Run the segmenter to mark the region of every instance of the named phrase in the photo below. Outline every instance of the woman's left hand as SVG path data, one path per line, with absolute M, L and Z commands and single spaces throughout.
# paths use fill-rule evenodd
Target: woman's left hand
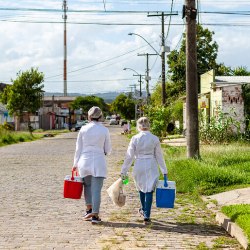
M 77 167 L 73 166 L 72 169 L 72 171 L 76 171 L 77 169 Z

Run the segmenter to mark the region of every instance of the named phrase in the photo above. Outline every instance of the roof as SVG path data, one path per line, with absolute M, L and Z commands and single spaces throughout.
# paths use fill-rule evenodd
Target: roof
M 250 76 L 215 76 L 215 83 L 218 85 L 222 84 L 225 85 L 223 84 L 229 85 L 234 84 L 234 85 L 250 83 Z

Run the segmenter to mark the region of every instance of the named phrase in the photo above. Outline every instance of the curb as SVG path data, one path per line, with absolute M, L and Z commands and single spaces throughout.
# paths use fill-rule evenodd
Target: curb
M 211 200 L 204 196 L 201 197 L 204 202 L 207 203 L 207 208 L 211 210 L 215 213 L 216 217 L 215 218 L 219 225 L 223 227 L 232 237 L 235 237 L 245 250 L 250 250 L 250 243 L 244 233 L 242 229 L 235 223 L 231 221 L 231 219 L 221 212 L 218 211 L 218 206 L 211 202 Z
M 217 212 L 216 215 L 216 220 L 231 236 L 236 238 L 243 247 L 244 249 L 249 250 L 250 248 L 249 248 L 250 246 L 247 238 L 241 228 L 235 223 L 231 221 L 229 217 L 220 212 Z

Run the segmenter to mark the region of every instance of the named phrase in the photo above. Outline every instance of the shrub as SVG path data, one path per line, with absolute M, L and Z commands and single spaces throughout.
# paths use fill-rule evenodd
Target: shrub
M 223 113 L 219 108 L 218 110 L 218 115 L 216 118 L 215 116 L 210 118 L 210 121 L 208 121 L 208 117 L 204 116 L 200 113 L 200 128 L 199 132 L 200 140 L 204 142 L 209 144 L 214 143 L 225 143 L 238 140 L 242 138 L 241 136 L 240 129 L 240 124 L 237 120 L 233 118 L 232 114 L 227 113 Z

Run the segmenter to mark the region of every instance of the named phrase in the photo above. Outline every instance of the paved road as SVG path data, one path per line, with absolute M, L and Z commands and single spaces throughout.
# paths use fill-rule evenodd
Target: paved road
M 137 249 L 203 249 L 198 247 L 205 246 L 212 247 L 218 239 L 231 240 L 227 234 L 221 228 L 216 225 L 212 216 L 205 208 L 198 206 L 185 197 L 179 196 L 176 203 L 176 209 L 168 210 L 153 208 L 152 214 L 154 225 L 145 227 L 137 213 L 139 202 L 132 180 L 126 188 L 127 196 L 127 204 L 122 208 L 114 207 L 107 195 L 105 189 L 116 180 L 119 173 L 119 169 L 128 143 L 127 138 L 120 134 L 121 129 L 115 126 L 110 128 L 114 153 L 108 157 L 109 177 L 105 182 L 101 211 L 103 225 L 93 225 L 82 220 L 82 215 L 84 208 L 82 200 L 62 199 L 63 181 L 65 175 L 70 174 L 71 166 L 73 160 L 74 150 L 77 133 L 69 133 L 60 135 L 54 138 L 49 138 L 32 142 L 0 147 L 0 202 L 0 249 Z M 234 242 L 220 249 L 240 249 L 239 245 Z

